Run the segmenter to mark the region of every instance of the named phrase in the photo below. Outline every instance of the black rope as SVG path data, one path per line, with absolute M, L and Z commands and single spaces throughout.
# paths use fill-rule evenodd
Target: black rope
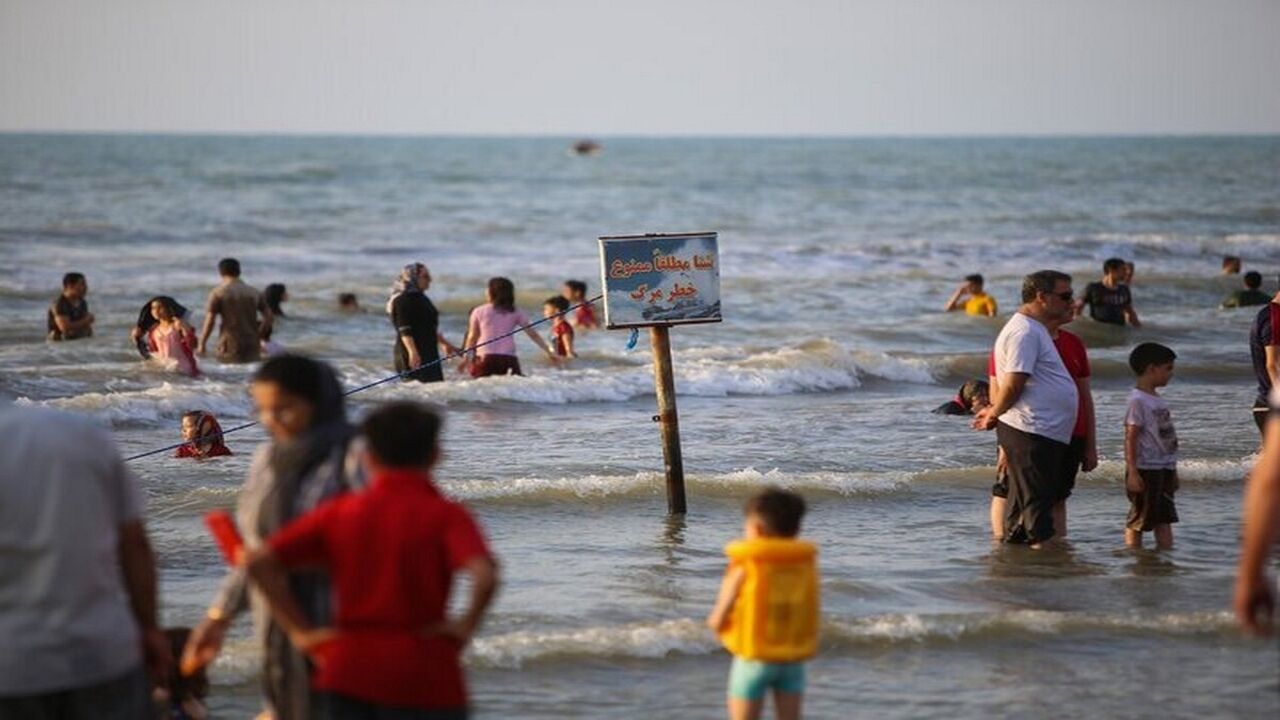
M 514 329 L 509 332 L 468 348 L 464 348 L 436 360 L 344 392 L 343 398 L 413 374 L 419 371 L 474 352 L 477 349 L 563 316 L 574 310 L 591 304 L 602 299 L 604 295 L 598 295 L 593 298 L 571 306 L 564 310 Z M 123 461 L 128 462 L 175 450 L 188 444 L 186 441 L 128 457 Z M 200 438 L 200 441 L 219 438 L 259 425 L 259 421 L 253 421 Z

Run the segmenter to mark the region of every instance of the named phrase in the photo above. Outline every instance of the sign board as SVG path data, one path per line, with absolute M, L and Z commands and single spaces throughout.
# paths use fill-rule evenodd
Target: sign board
M 622 328 L 717 322 L 722 321 L 719 279 L 718 237 L 715 232 L 703 233 L 663 234 L 600 237 L 600 243 L 606 328 Z

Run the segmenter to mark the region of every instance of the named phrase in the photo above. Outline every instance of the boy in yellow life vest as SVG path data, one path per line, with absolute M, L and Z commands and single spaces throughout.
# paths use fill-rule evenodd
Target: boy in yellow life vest
M 749 499 L 745 507 L 744 538 L 730 543 L 725 549 L 730 561 L 715 607 L 707 619 L 708 627 L 717 632 L 726 648 L 735 656 L 729 679 L 727 704 L 730 720 L 755 720 L 761 717 L 766 694 L 772 689 L 778 720 L 799 720 L 805 683 L 805 661 L 816 654 L 818 641 L 819 599 L 816 545 L 796 538 L 805 510 L 804 500 L 797 494 L 771 487 Z

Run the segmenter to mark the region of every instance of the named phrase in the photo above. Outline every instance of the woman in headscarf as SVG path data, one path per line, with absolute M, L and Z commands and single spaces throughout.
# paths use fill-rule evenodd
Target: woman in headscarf
M 237 504 L 237 521 L 248 549 L 255 548 L 293 519 L 307 513 L 332 496 L 364 487 L 359 444 L 346 418 L 342 390 L 330 366 L 304 357 L 286 355 L 266 361 L 254 376 L 250 390 L 261 422 L 271 437 L 255 454 Z M 263 646 L 263 685 L 267 712 L 276 720 L 305 720 L 317 702 L 309 689 L 309 660 L 293 648 L 283 630 L 272 621 L 259 593 L 250 588 L 242 565 L 229 572 L 204 621 L 195 629 L 183 655 L 183 667 L 192 671 L 215 660 L 231 621 L 247 608 L 252 610 L 257 639 Z M 328 579 L 318 572 L 291 573 L 290 588 L 312 622 L 324 627 L 330 620 Z
M 205 411 L 188 411 L 182 417 L 182 433 L 185 443 L 175 453 L 176 458 L 209 458 L 233 455 L 232 451 L 224 444 L 222 428 L 213 414 Z
M 421 263 L 410 263 L 403 268 L 386 308 L 397 334 L 397 339 L 394 350 L 395 368 L 400 374 L 415 369 L 403 379 L 423 382 L 439 382 L 443 380 L 443 373 L 439 359 L 439 347 L 443 347 L 448 355 L 455 353 L 458 349 L 448 341 L 439 330 L 439 313 L 425 293 L 431 282 L 431 276 L 427 267 Z

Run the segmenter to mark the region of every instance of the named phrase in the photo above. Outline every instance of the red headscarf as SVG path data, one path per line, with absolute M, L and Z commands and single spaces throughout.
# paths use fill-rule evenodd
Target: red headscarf
M 232 451 L 224 444 L 222 428 L 212 413 L 200 411 L 195 414 L 197 431 L 195 440 L 184 444 L 175 452 L 175 457 L 184 458 L 206 458 L 233 455 Z

